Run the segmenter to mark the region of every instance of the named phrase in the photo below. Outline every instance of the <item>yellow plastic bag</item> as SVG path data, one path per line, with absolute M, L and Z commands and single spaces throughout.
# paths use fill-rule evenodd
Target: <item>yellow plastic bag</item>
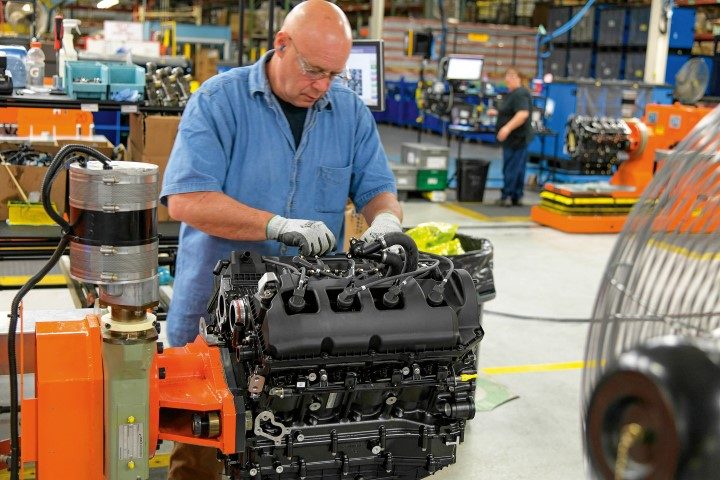
M 454 239 L 458 229 L 459 225 L 440 222 L 429 222 L 420 224 L 414 228 L 405 232 L 414 239 L 420 251 L 441 255 L 457 255 L 465 253 L 458 239 Z
M 459 239 L 453 239 L 453 240 L 434 246 L 430 247 L 426 247 L 423 251 L 429 253 L 445 256 L 452 255 L 459 255 L 465 253 L 464 249 L 462 247 Z

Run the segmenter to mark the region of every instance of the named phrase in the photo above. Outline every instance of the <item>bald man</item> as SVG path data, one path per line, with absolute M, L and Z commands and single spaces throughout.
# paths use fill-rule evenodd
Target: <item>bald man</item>
M 192 97 L 185 110 L 163 182 L 161 201 L 169 206 L 170 216 L 182 222 L 172 302 L 169 309 L 167 330 L 170 343 L 177 347 L 196 339 L 200 317 L 205 316 L 213 285 L 212 269 L 218 260 L 228 258 L 232 250 L 250 250 L 265 255 L 321 255 L 335 248 L 342 236 L 345 202 L 349 196 L 371 226 L 362 236 L 369 240 L 401 229 L 402 212 L 396 197 L 395 182 L 371 114 L 359 97 L 336 78 L 343 72 L 352 44 L 351 30 L 346 17 L 338 7 L 324 0 L 309 0 L 292 9 L 275 38 L 274 48 L 252 66 L 237 68 L 208 80 Z M 214 450 L 180 446 L 173 454 L 169 478 L 173 480 L 216 478 L 219 470 Z

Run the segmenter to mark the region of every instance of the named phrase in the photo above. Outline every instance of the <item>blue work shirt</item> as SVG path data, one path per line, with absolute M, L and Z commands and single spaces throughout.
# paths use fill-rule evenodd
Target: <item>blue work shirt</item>
M 319 220 L 326 224 L 341 246 L 346 198 L 351 197 L 359 212 L 374 197 L 383 192 L 396 192 L 395 183 L 371 113 L 355 93 L 336 80 L 325 95 L 309 108 L 300 144 L 296 149 L 289 124 L 271 88 L 265 72 L 265 66 L 273 52 L 269 52 L 254 65 L 234 69 L 209 79 L 191 98 L 184 112 L 163 181 L 161 200 L 165 205 L 170 195 L 201 191 L 220 191 L 249 206 L 289 218 Z M 252 250 L 264 255 L 294 255 L 298 250 L 275 241 L 239 242 L 209 235 L 182 223 L 172 301 L 168 314 L 168 337 L 173 346 L 182 346 L 197 336 L 199 317 L 205 316 L 213 285 L 212 269 L 219 259 L 228 259 L 232 250 Z

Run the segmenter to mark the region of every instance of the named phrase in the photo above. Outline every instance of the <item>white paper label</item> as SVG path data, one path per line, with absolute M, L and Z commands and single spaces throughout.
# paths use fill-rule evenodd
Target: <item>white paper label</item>
M 400 185 L 405 185 L 409 184 L 408 180 L 407 178 L 399 177 L 401 178 L 397 178 L 397 184 Z
M 81 109 L 82 111 L 93 112 L 98 112 L 99 108 L 98 104 L 81 104 Z
M 414 152 L 410 151 L 407 155 L 407 163 L 410 164 L 416 164 L 416 157 Z
M 440 181 L 436 178 L 431 177 L 427 179 L 427 184 L 430 185 L 437 185 L 439 182 Z
M 327 403 L 325 407 L 329 409 L 334 407 L 335 401 L 338 395 L 337 393 L 333 392 L 329 394 Z
M 134 423 L 132 424 L 124 424 L 119 426 L 119 454 L 120 460 L 142 459 L 145 451 L 143 433 L 143 423 Z
M 427 168 L 432 169 L 445 169 L 447 164 L 447 157 L 443 156 L 429 156 L 426 161 L 427 165 L 426 164 Z
M 138 111 L 138 106 L 136 105 L 121 105 L 121 112 L 124 113 L 137 113 Z

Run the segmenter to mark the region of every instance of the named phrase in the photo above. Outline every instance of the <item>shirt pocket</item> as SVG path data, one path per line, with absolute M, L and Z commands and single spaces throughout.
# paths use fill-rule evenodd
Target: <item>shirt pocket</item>
M 315 205 L 316 211 L 324 213 L 338 213 L 344 211 L 349 192 L 350 181 L 352 170 L 352 166 L 340 167 L 317 166 L 317 179 Z

